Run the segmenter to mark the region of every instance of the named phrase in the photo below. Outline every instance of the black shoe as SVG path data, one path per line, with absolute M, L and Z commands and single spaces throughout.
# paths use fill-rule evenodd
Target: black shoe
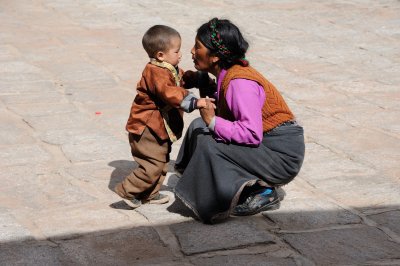
M 251 195 L 241 204 L 236 206 L 233 210 L 232 215 L 239 216 L 244 216 L 253 215 L 265 211 L 278 209 L 280 206 L 280 202 L 278 194 L 274 188 L 269 194 L 266 194 L 265 191 L 256 193 Z

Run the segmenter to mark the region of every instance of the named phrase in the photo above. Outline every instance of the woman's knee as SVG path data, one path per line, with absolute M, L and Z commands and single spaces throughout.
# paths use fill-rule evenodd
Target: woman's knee
M 195 119 L 191 122 L 190 127 L 188 128 L 193 130 L 197 128 L 206 128 L 206 124 L 205 123 L 202 119 L 203 118 L 199 117 Z
M 215 154 L 217 150 L 216 149 L 217 142 L 215 141 L 211 135 L 202 135 L 204 134 L 200 135 L 197 138 L 196 152 L 199 152 L 208 154 L 213 155 Z

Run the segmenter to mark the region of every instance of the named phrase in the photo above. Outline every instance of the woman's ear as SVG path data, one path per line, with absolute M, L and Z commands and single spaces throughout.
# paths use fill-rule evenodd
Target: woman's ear
M 155 56 L 155 58 L 159 61 L 164 61 L 164 53 L 162 51 L 158 51 Z
M 212 63 L 215 64 L 221 59 L 217 56 L 212 56 L 211 59 Z

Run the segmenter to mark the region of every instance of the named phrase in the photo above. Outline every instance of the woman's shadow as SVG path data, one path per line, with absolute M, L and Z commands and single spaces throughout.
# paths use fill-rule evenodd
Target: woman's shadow
M 139 166 L 136 162 L 127 160 L 117 160 L 109 163 L 108 165 L 114 168 L 111 174 L 109 183 L 108 188 L 115 193 L 114 190 L 115 186 L 119 183 L 136 168 Z M 160 191 L 168 191 L 172 192 L 180 177 L 176 174 L 174 169 L 175 161 L 171 160 L 168 166 L 168 172 L 173 174 L 169 175 L 166 183 L 162 186 Z M 179 214 L 183 216 L 189 217 L 193 217 L 193 213 L 178 199 L 180 198 L 175 198 L 174 202 L 169 206 L 167 208 L 168 211 Z M 131 209 L 123 200 L 110 204 L 111 208 L 128 210 Z

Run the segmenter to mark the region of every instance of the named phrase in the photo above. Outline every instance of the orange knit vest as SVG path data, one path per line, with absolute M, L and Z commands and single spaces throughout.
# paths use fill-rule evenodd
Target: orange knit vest
M 249 66 L 245 67 L 239 65 L 235 65 L 228 69 L 226 74 L 222 82 L 219 94 L 218 109 L 217 115 L 230 121 L 234 121 L 234 117 L 228 107 L 225 96 L 229 84 L 232 79 L 246 79 L 255 81 L 263 87 L 266 95 L 266 99 L 262 109 L 263 127 L 263 131 L 266 132 L 287 121 L 294 120 L 294 116 L 287 105 L 282 96 L 274 86 L 257 71 L 253 68 Z

